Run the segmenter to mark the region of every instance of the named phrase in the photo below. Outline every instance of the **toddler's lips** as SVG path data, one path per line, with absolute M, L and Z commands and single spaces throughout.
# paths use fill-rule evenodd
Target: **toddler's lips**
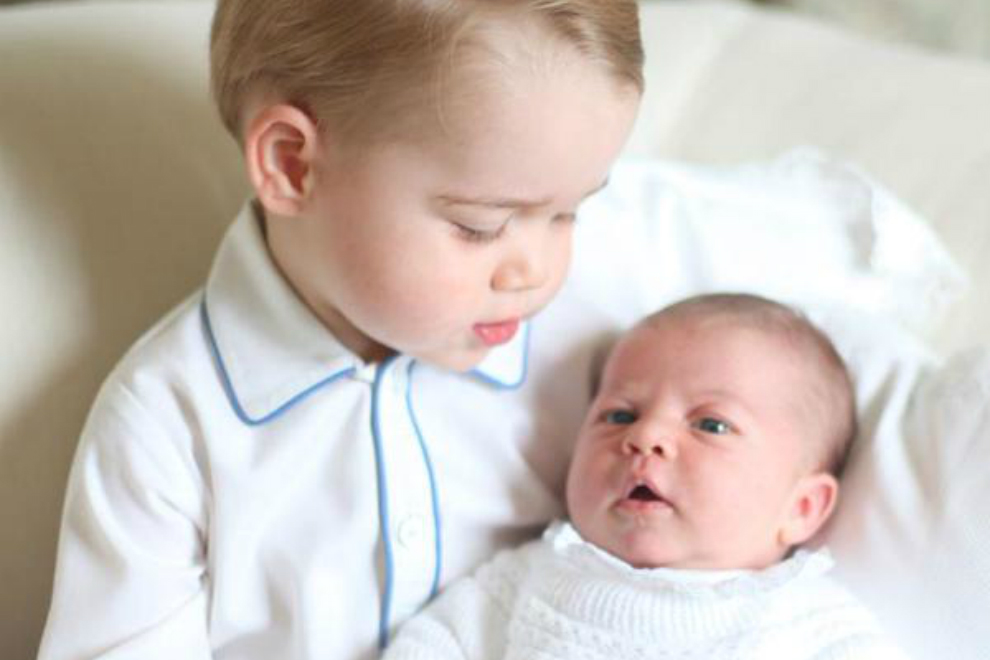
M 490 347 L 500 345 L 509 342 L 515 335 L 519 327 L 520 322 L 519 319 L 514 319 L 495 323 L 480 323 L 473 326 L 474 332 L 485 345 Z

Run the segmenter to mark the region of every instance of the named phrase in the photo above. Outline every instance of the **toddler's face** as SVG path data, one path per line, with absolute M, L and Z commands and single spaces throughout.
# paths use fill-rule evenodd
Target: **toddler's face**
M 779 533 L 793 502 L 796 485 L 807 469 L 809 423 L 800 412 L 800 395 L 808 386 L 793 355 L 766 333 L 720 321 L 699 324 L 688 319 L 661 318 L 655 326 L 639 326 L 619 342 L 606 365 L 601 386 L 582 427 L 567 484 L 567 501 L 572 521 L 585 538 L 637 567 L 728 568 L 762 568 L 779 560 L 786 550 Z
M 523 320 L 540 310 L 556 293 L 567 271 L 574 214 L 583 199 L 601 186 L 630 129 L 639 100 L 635 91 L 618 89 L 614 81 L 585 63 L 577 63 L 552 77 L 529 71 L 482 91 L 457 108 L 456 127 L 447 137 L 381 146 L 355 156 L 326 149 L 315 168 L 316 195 L 313 210 L 296 231 L 306 232 L 299 254 L 291 255 L 301 276 L 294 283 L 314 309 L 339 336 L 380 352 L 398 351 L 459 371 L 476 365 L 492 347 L 510 340 Z

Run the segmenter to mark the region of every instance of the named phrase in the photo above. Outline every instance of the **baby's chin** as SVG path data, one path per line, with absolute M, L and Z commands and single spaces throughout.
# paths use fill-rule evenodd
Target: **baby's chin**
M 639 530 L 631 532 L 607 532 L 595 529 L 582 529 L 580 524 L 575 523 L 575 527 L 583 539 L 616 558 L 637 569 L 667 568 L 679 567 L 679 558 L 668 548 L 663 548 L 652 535 Z
M 620 543 L 612 543 L 610 548 L 607 548 L 610 553 L 630 566 L 637 569 L 681 568 L 698 568 L 692 562 L 681 557 L 676 554 L 640 544 Z
M 679 547 L 670 541 L 670 535 L 661 531 L 632 530 L 618 533 L 598 534 L 590 530 L 586 533 L 577 527 L 578 532 L 584 539 L 636 569 L 657 569 L 661 568 L 706 571 L 731 570 L 762 570 L 784 559 L 785 553 L 772 550 L 763 553 L 730 555 L 700 552 L 689 547 Z
M 664 552 L 655 548 L 643 548 L 624 546 L 620 545 L 614 549 L 605 548 L 610 553 L 635 569 L 673 569 L 699 571 L 761 570 L 769 567 L 783 559 L 783 555 L 772 559 L 732 558 L 708 558 Z

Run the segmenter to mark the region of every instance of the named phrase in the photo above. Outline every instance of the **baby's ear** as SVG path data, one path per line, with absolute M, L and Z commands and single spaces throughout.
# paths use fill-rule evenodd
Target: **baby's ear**
M 277 104 L 264 107 L 252 117 L 247 127 L 244 143 L 245 161 L 250 182 L 260 203 L 271 213 L 291 217 L 299 214 L 312 191 L 314 162 L 318 149 L 318 130 L 315 121 L 301 109 L 289 104 Z
M 822 526 L 834 510 L 837 501 L 839 488 L 837 479 L 832 475 L 825 472 L 817 472 L 801 478 L 793 489 L 788 506 L 784 513 L 784 518 L 778 531 L 778 540 L 781 546 L 789 548 L 805 542 Z

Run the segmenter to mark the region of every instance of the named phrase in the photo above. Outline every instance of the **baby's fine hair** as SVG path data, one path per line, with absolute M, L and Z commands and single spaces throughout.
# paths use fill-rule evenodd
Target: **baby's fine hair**
M 839 478 L 846 464 L 850 447 L 857 432 L 857 424 L 854 388 L 847 367 L 829 337 L 809 320 L 803 313 L 793 308 L 757 295 L 741 293 L 716 293 L 695 296 L 673 304 L 648 317 L 644 322 L 648 324 L 666 317 L 676 316 L 709 319 L 726 319 L 734 323 L 745 325 L 780 338 L 802 362 L 801 367 L 808 377 L 810 395 L 806 400 L 814 422 L 823 432 L 824 441 L 819 467 Z
M 235 138 L 241 140 L 243 111 L 252 94 L 263 93 L 309 112 L 319 125 L 333 124 L 336 133 L 356 142 L 382 136 L 383 131 L 396 131 L 403 121 L 422 123 L 424 111 L 437 104 L 439 86 L 462 62 L 472 46 L 480 52 L 493 49 L 488 28 L 497 23 L 519 28 L 539 25 L 540 42 L 555 40 L 570 47 L 619 81 L 643 91 L 643 56 L 636 0 L 218 0 L 211 33 L 211 85 L 222 121 Z

